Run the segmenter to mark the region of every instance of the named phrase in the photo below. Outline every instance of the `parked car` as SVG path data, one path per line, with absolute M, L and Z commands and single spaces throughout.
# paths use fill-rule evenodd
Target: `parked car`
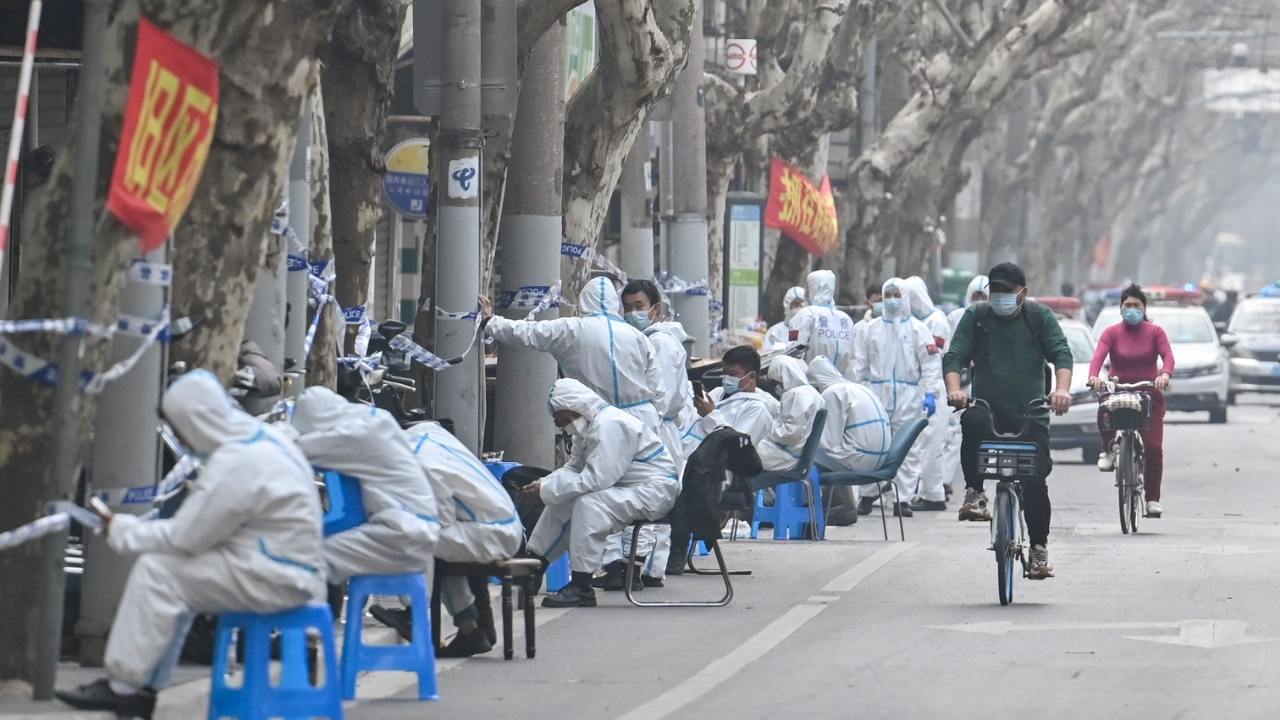
M 1072 406 L 1065 416 L 1052 418 L 1050 426 L 1050 448 L 1055 449 L 1068 449 L 1081 448 L 1083 462 L 1093 463 L 1101 452 L 1101 440 L 1097 426 L 1098 396 L 1087 385 L 1089 367 L 1094 354 L 1095 342 L 1088 326 L 1077 320 L 1060 318 L 1059 322 L 1070 346 L 1074 364 L 1071 390 Z
M 1209 412 L 1209 422 L 1218 424 L 1227 422 L 1227 413 L 1230 375 L 1228 354 L 1218 337 L 1208 313 L 1201 307 L 1194 305 L 1149 305 L 1147 314 L 1151 321 L 1163 328 L 1168 336 L 1175 359 L 1175 367 L 1170 388 L 1165 394 L 1167 410 L 1183 412 Z M 1101 311 L 1093 327 L 1095 341 L 1104 329 L 1121 321 L 1119 306 L 1110 306 Z
M 1280 393 L 1280 297 L 1250 297 L 1240 301 L 1232 315 L 1221 340 L 1230 353 L 1230 380 L 1229 403 L 1234 404 L 1237 394 L 1243 392 Z

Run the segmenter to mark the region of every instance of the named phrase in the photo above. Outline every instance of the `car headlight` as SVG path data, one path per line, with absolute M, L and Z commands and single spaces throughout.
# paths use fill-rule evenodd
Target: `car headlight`
M 1216 362 L 1210 365 L 1194 367 L 1190 368 L 1180 367 L 1175 370 L 1174 378 L 1192 378 L 1208 376 L 1219 374 L 1225 372 L 1224 363 L 1220 362 Z

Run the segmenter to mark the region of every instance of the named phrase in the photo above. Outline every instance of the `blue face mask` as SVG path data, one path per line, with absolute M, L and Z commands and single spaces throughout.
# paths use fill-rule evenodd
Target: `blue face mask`
M 888 298 L 883 303 L 883 312 L 890 316 L 897 316 L 902 309 L 903 301 L 899 298 Z
M 880 317 L 883 315 L 885 303 L 883 301 L 872 304 L 872 313 L 873 317 Z
M 634 311 L 626 314 L 624 318 L 627 323 L 639 330 L 643 331 L 653 324 L 648 311 Z
M 1009 316 L 1014 314 L 1017 310 L 1019 306 L 1017 293 L 996 293 L 991 293 L 989 303 L 992 309 L 997 315 L 1004 316 Z
M 741 381 L 745 378 L 723 375 L 721 386 L 724 396 L 727 397 L 742 390 Z
M 1143 310 L 1135 308 L 1128 308 L 1121 311 L 1122 318 L 1128 325 L 1139 325 L 1145 318 L 1145 314 Z

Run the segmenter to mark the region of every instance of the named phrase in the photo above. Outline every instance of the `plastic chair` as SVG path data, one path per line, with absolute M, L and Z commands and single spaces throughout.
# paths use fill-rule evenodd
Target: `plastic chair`
M 902 502 L 897 487 L 893 480 L 916 440 L 928 425 L 927 418 L 919 418 L 911 421 L 901 427 L 892 437 L 885 464 L 877 470 L 866 473 L 820 469 L 821 484 L 832 486 L 845 485 L 852 486 L 870 485 L 888 481 L 893 485 L 896 503 Z M 882 527 L 885 540 L 888 541 L 887 524 L 884 503 L 881 502 Z M 898 516 L 901 540 L 905 541 L 905 532 L 902 517 Z
M 624 595 L 631 604 L 638 607 L 725 607 L 732 601 L 734 593 L 730 578 L 733 573 L 727 568 L 718 540 L 713 540 L 709 547 L 715 555 L 719 568 L 718 572 L 695 571 L 695 573 L 705 575 L 715 574 L 721 576 L 726 593 L 718 600 L 704 601 L 673 600 L 665 601 L 640 601 L 635 596 L 630 582 L 623 582 Z M 638 567 L 638 560 L 639 537 L 644 525 L 671 525 L 670 517 L 654 520 L 639 520 L 630 525 L 632 535 L 628 563 L 628 567 Z
M 751 523 L 750 539 L 758 539 L 761 524 L 767 522 L 773 526 L 773 540 L 800 539 L 804 538 L 804 528 L 811 520 L 804 498 L 793 489 L 797 486 L 791 482 L 776 486 L 773 505 L 765 505 L 765 497 L 763 492 L 754 492 L 754 505 Z M 817 466 L 813 466 L 807 479 L 812 483 L 818 483 Z M 820 519 L 825 525 L 825 516 L 822 509 L 823 503 L 819 496 L 817 511 Z
M 420 574 L 399 575 L 359 576 L 351 578 L 348 588 L 348 608 L 341 665 L 342 671 L 342 699 L 349 700 L 355 699 L 357 675 L 362 671 L 396 670 L 416 673 L 418 677 L 419 699 L 438 699 L 429 599 L 424 576 Z M 365 645 L 362 638 L 364 612 L 368 599 L 371 595 L 402 595 L 410 597 L 413 632 L 413 640 L 407 645 Z
M 241 720 L 263 720 L 280 717 L 288 719 L 322 717 L 338 720 L 343 718 L 332 613 L 328 605 L 317 604 L 272 614 L 224 613 L 219 618 L 208 716 L 209 720 L 231 717 Z M 310 628 L 317 630 L 323 639 L 324 685 L 317 687 L 310 683 L 307 656 L 307 632 Z M 242 686 L 232 687 L 227 685 L 228 663 L 234 643 L 233 632 L 237 628 L 244 633 L 244 675 Z M 279 630 L 282 660 L 279 686 L 272 686 L 270 674 L 271 634 Z
M 810 435 L 806 441 L 795 467 L 789 470 L 766 472 L 748 479 L 751 491 L 756 492 L 770 487 L 777 488 L 787 483 L 797 483 L 805 489 L 812 537 L 821 540 L 825 534 L 824 522 L 825 518 L 820 506 L 821 496 L 819 489 L 819 474 L 813 471 L 814 461 L 820 442 L 827 414 L 826 409 L 820 409 L 815 415 Z M 775 539 L 777 539 L 779 525 L 775 524 Z M 755 525 L 753 521 L 753 538 L 755 535 Z M 774 507 L 779 507 L 780 503 L 776 501 Z

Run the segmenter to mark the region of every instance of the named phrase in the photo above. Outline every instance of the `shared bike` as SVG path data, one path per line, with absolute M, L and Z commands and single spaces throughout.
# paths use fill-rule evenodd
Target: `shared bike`
M 1151 405 L 1149 391 L 1156 389 L 1153 383 L 1120 384 L 1108 381 L 1100 395 L 1100 423 L 1102 430 L 1116 432 L 1111 448 L 1107 448 L 1115 457 L 1114 469 L 1122 534 L 1137 533 L 1139 517 L 1145 517 L 1144 486 L 1144 445 L 1141 433 L 1149 428 Z

